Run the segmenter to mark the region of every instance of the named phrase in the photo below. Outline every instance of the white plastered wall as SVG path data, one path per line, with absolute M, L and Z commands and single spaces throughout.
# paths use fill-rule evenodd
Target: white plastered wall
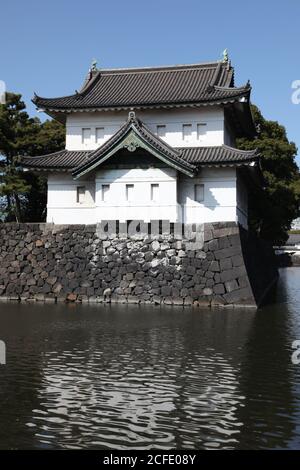
M 236 172 L 234 168 L 209 168 L 203 169 L 199 178 L 192 178 L 183 175 L 170 168 L 141 168 L 137 169 L 108 169 L 99 171 L 88 179 L 73 181 L 71 174 L 50 174 L 48 181 L 48 192 L 47 221 L 59 224 L 91 224 L 106 220 L 137 220 L 166 219 L 172 222 L 181 221 L 188 223 L 195 223 L 227 221 L 236 221 L 238 215 L 244 225 L 237 207 Z M 204 199 L 201 203 L 195 201 L 195 184 L 204 184 Z M 77 203 L 77 186 L 86 186 L 86 195 L 84 204 Z M 159 197 L 157 201 L 151 201 L 151 184 L 159 184 Z M 127 184 L 134 185 L 132 201 L 126 201 L 126 188 Z M 104 202 L 103 198 L 102 185 L 109 185 L 109 191 Z
M 173 222 L 177 221 L 178 216 L 177 193 L 177 171 L 169 168 L 155 168 L 137 169 L 118 169 L 98 171 L 96 175 L 96 215 L 97 221 L 104 220 L 119 220 L 123 222 L 126 220 L 143 220 L 147 222 L 154 219 L 167 219 Z M 152 201 L 151 199 L 151 184 L 158 184 L 158 201 Z M 126 185 L 133 185 L 133 199 L 129 202 L 126 197 Z M 102 185 L 109 185 L 109 191 L 107 195 L 107 200 L 103 202 Z
M 181 176 L 178 185 L 178 199 L 181 204 L 182 210 L 182 220 L 186 223 L 199 223 L 229 221 L 236 221 L 236 172 L 234 168 L 206 168 L 202 170 L 199 178 L 190 178 Z M 204 200 L 200 202 L 195 201 L 195 184 L 204 184 Z
M 224 144 L 224 112 L 222 108 L 208 106 L 203 108 L 193 109 L 189 108 L 183 109 L 155 110 L 143 111 L 136 110 L 136 116 L 141 119 L 155 134 L 159 125 L 165 125 L 165 136 L 161 138 L 174 147 L 218 146 Z M 67 116 L 66 129 L 66 148 L 69 150 L 91 150 L 95 149 L 101 145 L 113 135 L 126 122 L 128 115 L 128 111 L 117 111 L 113 112 L 95 112 L 87 113 L 83 112 L 73 113 Z M 191 135 L 188 139 L 183 139 L 183 124 L 191 124 Z M 91 129 L 89 141 L 85 142 L 82 141 L 82 129 Z M 205 124 L 204 135 L 198 136 L 197 129 L 197 124 Z M 96 143 L 96 129 L 103 129 L 103 137 Z
M 89 224 L 94 223 L 95 217 L 95 184 L 94 179 L 90 179 L 78 181 L 74 181 L 70 173 L 51 173 L 48 177 L 48 189 L 47 212 L 47 222 L 59 224 Z M 77 203 L 77 186 L 84 186 L 86 189 L 84 203 Z

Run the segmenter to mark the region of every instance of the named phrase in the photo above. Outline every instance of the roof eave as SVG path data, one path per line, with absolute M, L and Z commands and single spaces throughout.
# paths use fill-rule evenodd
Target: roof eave
M 22 168 L 27 171 L 36 172 L 41 172 L 45 173 L 50 172 L 71 172 L 72 170 L 72 168 L 60 167 L 51 166 L 51 167 L 31 166 L 27 165 L 22 165 Z
M 259 155 L 256 149 L 251 151 L 239 150 L 226 145 L 213 147 L 197 147 L 187 148 L 185 147 L 165 149 L 165 153 L 172 152 L 176 155 L 176 160 L 172 159 L 171 154 L 166 158 L 160 154 L 160 159 L 182 172 L 188 174 L 188 176 L 194 176 L 200 168 L 211 167 L 257 166 L 260 162 Z M 63 164 L 63 161 L 57 164 L 53 163 L 43 163 L 43 160 L 53 157 L 56 159 L 60 157 L 66 158 L 66 162 L 71 158 L 63 155 L 69 151 L 63 150 L 55 153 L 37 157 L 31 157 L 25 156 L 21 158 L 20 165 L 25 169 L 32 171 L 43 172 L 52 171 L 80 173 L 81 170 L 91 171 L 90 164 L 97 166 L 108 160 L 109 156 L 105 153 L 99 156 L 103 158 L 96 158 L 100 148 L 94 151 L 70 151 L 70 154 L 76 153 L 85 154 L 85 158 L 89 158 L 89 162 L 83 160 L 81 164 L 74 165 L 70 160 L 68 164 Z M 210 150 L 213 152 L 223 150 L 229 153 L 227 158 L 221 159 L 212 159 L 207 161 L 195 160 L 190 161 L 185 159 L 185 151 L 196 150 L 199 152 Z M 160 148 L 153 148 L 153 152 L 162 152 L 165 144 L 162 140 Z M 127 134 L 129 134 L 130 128 L 127 128 Z M 117 142 L 120 143 L 121 135 Z M 112 153 L 116 153 L 115 147 Z M 142 128 L 144 133 L 147 129 Z M 152 144 L 150 139 L 148 145 Z M 94 155 L 97 155 L 92 159 L 90 158 Z
M 112 105 L 98 106 L 94 105 L 72 106 L 51 106 L 36 102 L 32 100 L 39 110 L 44 112 L 50 115 L 50 113 L 57 113 L 90 112 L 131 110 L 133 109 L 137 110 L 144 109 L 159 109 L 164 108 L 168 109 L 173 108 L 196 107 L 209 106 L 215 106 L 228 104 L 232 104 L 236 102 L 241 102 L 241 99 L 249 97 L 249 90 L 243 90 L 242 92 L 235 95 L 229 96 L 222 98 L 213 98 L 209 100 L 197 101 L 162 102 L 142 103 L 129 103 L 121 105 Z

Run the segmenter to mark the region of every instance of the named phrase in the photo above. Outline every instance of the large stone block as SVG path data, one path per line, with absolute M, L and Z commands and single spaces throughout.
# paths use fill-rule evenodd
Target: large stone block
M 171 292 L 171 287 L 169 286 L 162 286 L 161 289 L 161 295 L 165 297 L 166 296 L 170 296 Z
M 237 254 L 240 254 L 241 249 L 240 246 L 230 246 L 232 247 L 225 248 L 214 252 L 215 256 L 216 259 L 219 260 L 231 257 Z
M 211 261 L 209 268 L 210 271 L 215 272 L 219 272 L 220 270 L 220 266 L 218 261 Z
M 225 237 L 222 237 L 218 239 L 219 245 L 219 249 L 229 248 L 227 247 L 231 246 L 229 240 L 227 236 L 223 236 Z
M 235 267 L 238 267 L 243 265 L 244 261 L 242 255 L 240 254 L 236 254 L 238 255 L 234 255 L 231 259 L 232 261 L 232 265 Z
M 196 272 L 196 268 L 193 266 L 188 265 L 186 268 L 186 273 L 189 275 L 194 275 Z
M 236 280 L 233 280 L 225 282 L 225 287 L 227 292 L 231 292 L 237 290 L 239 288 L 238 284 Z
M 220 295 L 225 293 L 225 289 L 223 284 L 221 283 L 217 284 L 215 284 L 213 288 L 214 295 L 215 294 Z
M 226 259 L 221 259 L 220 262 L 220 270 L 223 271 L 228 270 L 232 268 L 232 262 L 231 258 L 224 258 Z
M 218 239 L 213 239 L 208 242 L 208 249 L 211 251 L 215 251 L 219 249 L 219 244 Z
M 235 269 L 231 269 L 227 270 L 221 271 L 220 276 L 221 282 L 226 282 L 231 281 L 235 279 L 236 279 L 237 275 L 236 274 Z
M 244 304 L 255 305 L 255 302 L 251 291 L 250 288 L 242 288 L 231 292 L 229 292 L 223 295 L 223 296 L 227 303 L 238 304 Z

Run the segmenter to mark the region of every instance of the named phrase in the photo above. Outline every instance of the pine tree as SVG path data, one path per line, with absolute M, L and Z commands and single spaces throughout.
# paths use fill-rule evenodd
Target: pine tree
M 0 104 L 0 203 L 2 215 L 6 221 L 40 221 L 45 210 L 46 200 L 46 189 L 45 178 L 30 172 L 24 172 L 19 164 L 20 156 L 29 155 L 35 156 L 54 152 L 64 147 L 65 135 L 64 126 L 55 121 L 47 121 L 42 124 L 38 118 L 30 118 L 26 111 L 26 107 L 19 94 L 6 93 L 6 104 Z
M 276 121 L 266 120 L 256 106 L 252 105 L 252 111 L 255 123 L 259 131 L 256 139 L 249 140 L 244 138 L 238 139 L 237 144 L 239 148 L 246 150 L 257 148 L 260 154 L 260 161 L 261 167 L 266 184 L 265 190 L 258 191 L 254 191 L 250 194 L 249 209 L 249 217 L 250 227 L 258 233 L 260 237 L 269 240 L 275 244 L 281 244 L 285 242 L 288 237 L 287 233 L 290 228 L 292 220 L 298 216 L 300 197 L 300 182 L 299 169 L 296 163 L 295 159 L 297 152 L 296 145 L 288 140 L 286 129 Z

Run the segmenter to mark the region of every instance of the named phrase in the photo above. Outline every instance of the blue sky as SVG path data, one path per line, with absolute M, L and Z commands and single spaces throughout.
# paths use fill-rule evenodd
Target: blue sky
M 30 115 L 36 115 L 35 107 L 30 101 L 34 91 L 43 96 L 49 97 L 70 94 L 80 87 L 93 57 L 98 60 L 98 67 L 117 67 L 158 65 L 188 63 L 218 60 L 226 47 L 235 69 L 236 85 L 244 84 L 249 78 L 253 87 L 252 101 L 259 106 L 266 118 L 276 120 L 286 126 L 289 138 L 295 142 L 300 150 L 300 105 L 291 104 L 291 83 L 300 78 L 299 32 L 300 2 L 293 0 L 282 2 L 252 0 L 248 2 L 233 0 L 222 1 L 182 0 L 153 0 L 149 1 L 93 0 L 82 2 L 67 0 L 38 1 L 34 0 L 12 0 L 1 3 L 0 12 L 2 21 L 0 31 L 1 44 L 0 67 L 0 79 L 6 82 L 8 90 L 21 93 L 27 105 Z

